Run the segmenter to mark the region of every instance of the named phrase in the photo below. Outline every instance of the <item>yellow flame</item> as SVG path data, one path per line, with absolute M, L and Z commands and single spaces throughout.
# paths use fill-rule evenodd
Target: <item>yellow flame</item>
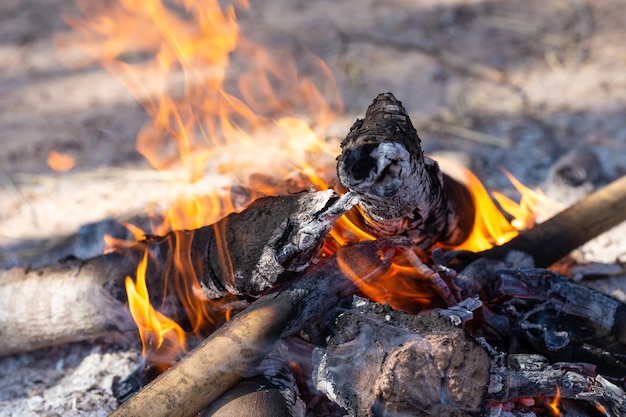
M 146 251 L 142 260 L 138 265 L 136 281 L 133 281 L 131 277 L 126 277 L 125 283 L 128 297 L 129 306 L 131 314 L 137 325 L 142 343 L 142 355 L 145 356 L 150 352 L 160 350 L 161 355 L 168 357 L 170 364 L 174 361 L 179 353 L 186 351 L 185 340 L 185 332 L 176 322 L 154 309 L 150 302 L 146 280 L 146 274 L 148 262 L 148 252 Z M 161 348 L 165 346 L 167 350 Z
M 552 400 L 548 405 L 548 408 L 551 412 L 554 417 L 558 417 L 561 415 L 560 408 L 560 398 L 561 400 L 560 390 L 558 386 L 556 386 L 556 393 Z

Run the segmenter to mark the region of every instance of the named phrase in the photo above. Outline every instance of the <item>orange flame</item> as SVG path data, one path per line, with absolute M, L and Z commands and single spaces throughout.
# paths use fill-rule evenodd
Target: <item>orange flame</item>
M 319 167 L 334 160 L 333 149 L 326 144 L 324 130 L 333 117 L 333 109 L 340 110 L 342 106 L 329 70 L 321 60 L 311 57 L 307 70 L 323 83 L 298 75 L 295 62 L 282 51 L 267 51 L 242 38 L 236 19 L 236 11 L 248 9 L 247 0 L 237 0 L 222 8 L 217 0 L 122 0 L 100 3 L 84 0 L 76 0 L 83 17 L 66 19 L 74 32 L 56 37 L 60 47 L 75 46 L 114 75 L 143 106 L 151 120 L 137 135 L 137 148 L 155 168 L 181 172 L 189 184 L 188 192 L 174 199 L 163 220 L 152 224 L 152 233 L 162 235 L 171 230 L 193 229 L 215 222 L 228 213 L 239 210 L 260 195 L 278 193 L 269 183 L 242 197 L 235 198 L 228 192 L 212 191 L 222 186 L 249 185 L 252 174 L 270 172 L 283 183 L 292 182 L 293 191 L 313 186 L 326 189 L 326 181 L 319 176 Z M 186 307 L 194 331 L 215 321 L 215 309 L 228 317 L 229 311 L 207 306 L 207 300 L 199 300 L 199 285 L 188 257 L 189 236 L 180 234 L 176 239 L 177 247 L 173 248 L 176 276 L 166 278 Z M 137 310 L 139 327 L 148 322 L 156 331 L 161 316 L 145 307 Z M 234 84 L 226 70 L 232 60 L 236 60 L 244 74 Z M 128 247 L 130 243 L 107 238 L 109 247 Z M 305 113 L 308 123 L 298 117 Z M 316 161 L 316 167 L 309 164 L 310 159 Z M 135 291 L 133 297 L 146 294 Z M 142 312 L 152 316 L 140 318 Z
M 480 181 L 471 171 L 464 167 L 438 157 L 437 161 L 444 172 L 451 175 L 457 180 L 466 186 L 470 193 L 476 210 L 473 229 L 466 240 L 454 248 L 459 250 L 480 251 L 486 250 L 496 245 L 502 245 L 518 235 L 518 232 L 534 226 L 537 216 L 552 211 L 555 203 L 549 199 L 540 191 L 535 191 L 527 188 L 506 171 L 503 171 L 522 197 L 519 204 L 497 191 L 488 192 Z
M 552 400 L 548 405 L 548 408 L 554 417 L 559 417 L 561 414 L 560 409 L 560 405 L 559 407 L 561 397 L 560 392 L 560 390 L 558 386 L 556 386 L 556 393 Z
M 159 351 L 159 359 L 155 362 L 164 363 L 173 363 L 181 352 L 186 351 L 184 330 L 173 320 L 160 313 L 150 304 L 148 290 L 146 283 L 146 275 L 148 260 L 148 252 L 146 251 L 142 260 L 138 266 L 136 279 L 134 283 L 131 277 L 127 277 L 125 282 L 131 314 L 137 325 L 142 343 L 142 353 L 144 357 L 149 353 Z
M 51 150 L 48 155 L 47 159 L 47 163 L 52 170 L 57 171 L 69 171 L 74 167 L 75 163 L 74 158 L 67 154 L 58 152 L 54 150 Z

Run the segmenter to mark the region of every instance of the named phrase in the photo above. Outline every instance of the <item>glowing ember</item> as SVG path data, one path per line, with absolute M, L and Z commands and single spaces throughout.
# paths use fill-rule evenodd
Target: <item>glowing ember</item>
M 48 155 L 47 159 L 47 163 L 52 170 L 57 171 L 69 171 L 74 167 L 75 163 L 74 159 L 70 155 L 51 150 Z
M 559 417 L 561 414 L 559 406 L 561 397 L 560 394 L 560 390 L 558 386 L 556 386 L 556 393 L 554 397 L 550 403 L 548 404 L 548 408 L 551 413 L 551 415 L 555 417 Z

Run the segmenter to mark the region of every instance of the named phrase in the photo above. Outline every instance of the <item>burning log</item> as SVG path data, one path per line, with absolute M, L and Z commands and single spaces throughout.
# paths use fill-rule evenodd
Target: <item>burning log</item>
M 274 285 L 281 274 L 305 269 L 320 250 L 325 237 L 337 219 L 356 204 L 358 197 L 350 192 L 338 198 L 332 190 L 259 198 L 242 212 L 230 214 L 213 225 L 194 230 L 173 231 L 161 237 L 148 237 L 144 243 L 158 260 L 155 264 L 156 274 L 171 277 L 186 272 L 193 282 L 195 275 L 206 298 L 215 299 L 229 294 L 238 295 L 256 295 Z
M 139 244 L 118 254 L 108 254 L 82 261 L 72 260 L 33 270 L 18 268 L 0 272 L 0 331 L 4 337 L 0 338 L 0 356 L 96 337 L 112 330 L 127 330 L 134 327 L 125 307 L 127 300 L 123 282 L 127 276 L 133 276 L 145 250 L 151 255 L 146 277 L 154 302 L 164 294 L 175 294 L 173 286 L 183 284 L 189 296 L 202 302 L 229 294 L 255 296 L 275 283 L 282 274 L 305 269 L 315 257 L 334 221 L 356 203 L 357 197 L 350 193 L 338 197 L 330 190 L 258 199 L 240 213 L 227 216 L 213 225 L 194 230 L 173 231 L 162 237 L 149 237 Z M 181 297 L 171 295 L 166 301 L 170 315 L 184 318 L 186 314 Z M 189 286 L 199 283 L 198 292 Z M 175 280 L 182 276 L 182 284 Z
M 465 186 L 441 172 L 437 163 L 424 155 L 420 145 L 420 140 L 404 107 L 390 92 L 379 95 L 369 107 L 364 118 L 356 121 L 341 145 L 342 153 L 338 159 L 337 170 L 338 178 L 343 187 L 362 196 L 358 207 L 362 216 L 361 226 L 376 236 L 383 236 L 407 234 L 420 249 L 427 249 L 437 242 L 452 245 L 462 242 L 473 226 L 474 210 L 472 200 Z
M 531 255 L 537 267 L 548 267 L 588 241 L 616 226 L 626 220 L 626 175 L 597 191 L 591 194 L 576 204 L 531 229 L 521 232 L 518 236 L 501 246 L 477 255 L 480 256 L 501 256 L 512 250 L 520 250 Z
M 403 415 L 422 416 L 462 416 L 467 414 L 453 414 L 454 410 L 477 411 L 481 409 L 489 382 L 490 358 L 486 351 L 460 328 L 454 326 L 448 318 L 437 313 L 415 315 L 394 311 L 385 306 L 368 303 L 343 313 L 336 320 L 336 334 L 332 336 L 326 348 L 317 350 L 314 375 L 316 386 L 330 398 L 348 410 L 351 416 L 399 416 Z
M 326 316 L 328 310 L 356 290 L 355 284 L 344 275 L 342 269 L 347 267 L 367 281 L 382 272 L 389 267 L 393 247 L 408 244 L 407 240 L 390 238 L 364 242 L 341 248 L 333 257 L 324 259 L 304 272 L 303 277 L 288 287 L 260 298 L 244 311 L 216 331 L 190 353 L 112 413 L 110 417 L 150 416 L 192 416 L 208 405 L 245 376 L 253 373 L 263 357 L 268 354 L 280 338 L 294 333 Z

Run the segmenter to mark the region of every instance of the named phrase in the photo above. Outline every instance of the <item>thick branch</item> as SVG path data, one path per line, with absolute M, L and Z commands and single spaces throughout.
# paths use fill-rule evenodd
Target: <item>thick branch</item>
M 32 270 L 17 268 L 0 272 L 0 357 L 41 348 L 100 336 L 114 330 L 124 331 L 136 328 L 125 306 L 124 276 L 135 274 L 136 266 L 120 255 L 112 254 L 95 258 L 85 262 L 77 260 L 66 261 L 50 266 Z
M 461 242 L 472 228 L 473 208 L 469 195 L 463 185 L 442 174 L 437 163 L 424 155 L 420 145 L 420 140 L 402 104 L 390 92 L 379 95 L 369 107 L 364 118 L 356 121 L 341 145 L 342 153 L 338 160 L 337 171 L 339 180 L 344 187 L 359 194 L 361 198 L 359 206 L 367 228 L 376 236 L 408 234 L 418 246 L 425 249 L 437 242 L 453 245 Z
M 499 256 L 513 250 L 520 250 L 530 254 L 534 259 L 537 267 L 547 267 L 560 259 L 590 240 L 618 225 L 626 220 L 626 176 L 623 176 L 601 189 L 591 194 L 581 201 L 544 222 L 526 231 L 521 232 L 518 236 L 502 246 L 493 249 L 480 255 Z

